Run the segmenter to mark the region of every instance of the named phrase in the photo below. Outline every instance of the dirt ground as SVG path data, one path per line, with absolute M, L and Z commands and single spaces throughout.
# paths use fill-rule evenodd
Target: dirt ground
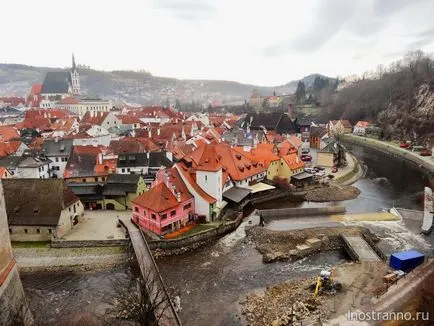
M 351 200 L 357 198 L 361 192 L 358 188 L 354 186 L 344 185 L 335 185 L 331 184 L 328 186 L 314 189 L 310 191 L 306 194 L 305 199 L 309 201 L 319 202 L 332 201 L 336 201 Z
M 342 290 L 334 295 L 319 295 L 315 301 L 310 286 L 315 283 L 316 278 L 288 281 L 266 288 L 263 293 L 251 293 L 241 302 L 243 314 L 249 325 L 271 325 L 275 326 L 290 325 L 289 321 L 293 319 L 293 325 L 302 325 L 302 319 L 304 324 L 317 325 L 331 321 L 330 326 L 335 324 L 330 320 L 337 316 L 344 315 L 350 310 L 361 309 L 368 305 L 377 288 L 382 285 L 382 276 L 387 272 L 388 268 L 384 262 L 366 262 L 362 263 L 346 263 L 333 269 L 332 276 L 334 281 L 342 283 Z

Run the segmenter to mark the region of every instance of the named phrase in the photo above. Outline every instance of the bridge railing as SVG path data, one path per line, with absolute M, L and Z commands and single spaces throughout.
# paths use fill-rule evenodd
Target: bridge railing
M 340 237 L 344 245 L 344 247 L 351 259 L 355 261 L 360 261 L 359 256 L 348 242 L 344 235 L 342 234 L 340 234 Z

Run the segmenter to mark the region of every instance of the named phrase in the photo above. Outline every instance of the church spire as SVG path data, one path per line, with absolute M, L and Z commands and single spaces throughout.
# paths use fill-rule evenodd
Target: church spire
M 74 54 L 72 52 L 72 71 L 76 70 L 76 66 Z

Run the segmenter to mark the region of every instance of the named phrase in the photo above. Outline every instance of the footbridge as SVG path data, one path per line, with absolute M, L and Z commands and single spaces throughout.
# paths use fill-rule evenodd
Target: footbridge
M 178 326 L 182 325 L 181 321 L 177 313 L 171 300 L 163 280 L 153 257 L 150 249 L 142 231 L 138 228 L 129 220 L 119 220 L 119 223 L 125 228 L 129 235 L 141 272 L 150 300 L 157 302 L 162 302 L 165 304 L 158 305 L 155 315 L 159 319 L 158 324 L 162 326 Z
M 360 261 L 380 261 L 380 258 L 368 242 L 361 236 L 349 236 L 341 234 L 341 238 L 344 244 L 345 249 L 353 260 Z

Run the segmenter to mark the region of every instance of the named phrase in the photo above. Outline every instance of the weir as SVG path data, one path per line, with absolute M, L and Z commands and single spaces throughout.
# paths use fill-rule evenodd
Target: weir
M 119 223 L 127 230 L 141 271 L 141 273 L 146 285 L 151 285 L 147 290 L 151 300 L 160 301 L 165 301 L 166 304 L 157 308 L 156 315 L 162 317 L 159 321 L 159 325 L 166 326 L 178 326 L 182 325 L 181 321 L 175 309 L 168 293 L 165 285 L 144 235 L 143 232 L 130 222 L 119 220 Z M 149 277 L 153 278 L 150 282 L 146 282 Z

